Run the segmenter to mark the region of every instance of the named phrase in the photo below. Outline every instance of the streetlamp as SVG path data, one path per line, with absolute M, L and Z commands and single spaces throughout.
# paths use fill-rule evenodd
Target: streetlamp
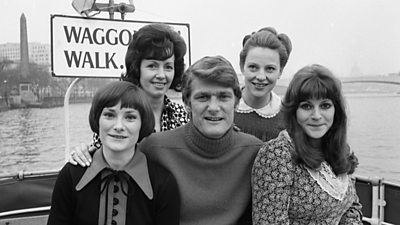
M 4 87 L 4 96 L 6 105 L 8 108 L 8 100 L 7 85 L 7 80 L 5 80 L 3 81 Z
M 72 5 L 75 10 L 79 13 L 88 17 L 91 17 L 98 14 L 102 11 L 110 12 L 109 13 L 110 19 L 113 20 L 114 18 L 114 12 L 118 12 L 121 13 L 121 19 L 124 20 L 125 14 L 129 12 L 134 12 L 135 8 L 133 4 L 133 0 L 129 0 L 130 4 L 122 3 L 116 4 L 115 5 L 114 0 L 109 0 L 109 3 L 99 3 L 94 0 L 73 0 Z

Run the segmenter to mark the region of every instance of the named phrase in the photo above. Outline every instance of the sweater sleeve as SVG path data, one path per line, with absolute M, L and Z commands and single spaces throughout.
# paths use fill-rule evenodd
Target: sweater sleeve
M 53 190 L 51 208 L 47 224 L 50 225 L 73 225 L 73 209 L 74 211 L 72 196 L 72 192 L 73 188 L 72 185 L 72 181 L 69 168 L 72 166 L 68 163 L 67 163 L 60 172 L 58 176 Z
M 291 147 L 288 142 L 283 140 L 281 136 L 276 139 L 273 139 L 262 146 L 255 160 L 252 171 L 253 197 L 253 224 L 289 224 L 288 207 L 289 209 L 291 187 L 293 182 L 293 165 L 289 149 Z
M 341 219 L 339 225 L 362 225 L 362 210 L 361 212 L 362 207 L 361 202 L 360 204 L 359 199 L 355 191 L 354 192 L 354 200 L 352 204 L 349 208 L 344 214 Z M 352 184 L 354 189 L 355 189 L 354 184 L 355 186 L 354 181 Z

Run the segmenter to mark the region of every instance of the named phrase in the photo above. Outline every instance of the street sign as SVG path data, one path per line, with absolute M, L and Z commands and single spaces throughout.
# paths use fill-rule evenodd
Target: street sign
M 53 76 L 65 77 L 116 78 L 121 77 L 121 74 L 125 72 L 125 55 L 129 44 L 135 31 L 146 25 L 155 22 L 147 21 L 114 20 L 95 18 L 78 17 L 61 15 L 51 15 L 51 68 Z M 181 34 L 187 45 L 188 50 L 184 60 L 187 65 L 191 65 L 190 50 L 190 28 L 189 24 L 181 23 L 164 23 L 169 25 Z

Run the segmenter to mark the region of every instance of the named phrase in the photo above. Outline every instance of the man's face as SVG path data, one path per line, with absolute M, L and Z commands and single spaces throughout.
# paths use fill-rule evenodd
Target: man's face
M 219 85 L 204 81 L 195 78 L 192 82 L 191 85 L 192 92 L 188 104 L 188 111 L 193 115 L 191 119 L 194 125 L 204 136 L 215 139 L 221 138 L 231 127 L 233 124 L 235 104 L 235 96 L 232 88 L 228 87 L 223 87 Z

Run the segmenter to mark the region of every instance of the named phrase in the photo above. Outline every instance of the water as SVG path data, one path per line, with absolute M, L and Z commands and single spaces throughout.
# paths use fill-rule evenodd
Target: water
M 400 116 L 400 95 L 385 96 L 381 95 L 377 96 L 367 96 L 347 96 L 347 101 L 349 108 L 349 143 L 359 158 L 360 164 L 356 174 L 368 177 L 378 176 L 400 184 Z M 0 174 L 25 170 L 29 171 L 58 169 L 63 166 L 65 145 L 64 108 L 38 109 L 22 109 L 0 112 Z M 71 104 L 70 109 L 70 131 L 72 147 L 81 143 L 90 143 L 92 136 L 88 122 L 88 112 L 91 104 Z
M 61 168 L 65 162 L 64 157 L 65 145 L 64 108 L 60 107 L 56 108 L 40 109 L 36 108 L 11 110 L 0 113 L 0 173 L 7 173 L 22 170 L 32 171 L 37 170 L 49 170 Z M 80 143 L 90 143 L 92 135 L 88 121 L 88 112 L 90 108 L 90 104 L 70 104 L 70 137 L 71 143 L 75 143 L 72 147 Z
M 359 158 L 360 164 L 356 174 L 367 176 L 376 176 L 383 177 L 387 180 L 396 181 L 396 183 L 400 183 L 400 104 L 400 95 L 395 96 L 375 96 L 353 97 L 348 97 L 347 100 L 349 108 L 349 143 Z

